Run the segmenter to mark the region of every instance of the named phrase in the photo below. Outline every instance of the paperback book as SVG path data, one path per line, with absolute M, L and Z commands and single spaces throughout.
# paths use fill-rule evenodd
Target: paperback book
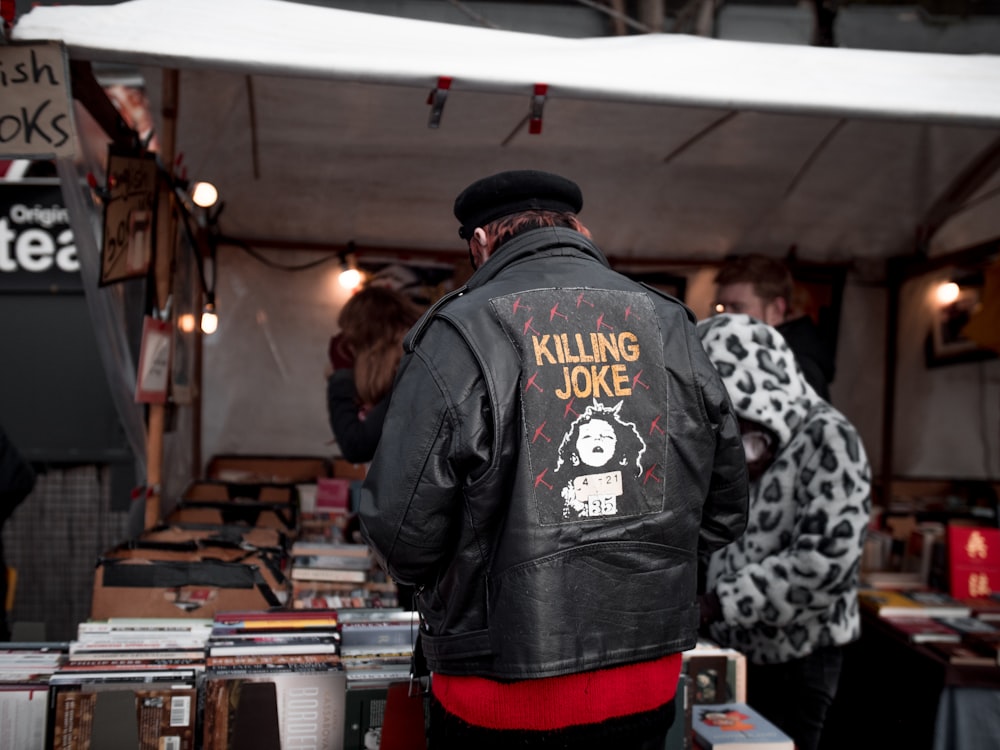
M 932 650 L 950 663 L 959 666 L 985 667 L 996 668 L 998 665 L 997 654 L 973 643 L 934 642 L 928 645 Z
M 745 702 L 729 702 L 731 703 L 697 705 L 693 706 L 692 732 L 698 746 L 707 750 L 796 750 L 792 739 Z
M 858 593 L 858 600 L 861 607 L 881 617 L 965 617 L 970 615 L 971 610 L 956 599 L 943 592 L 931 591 L 906 591 L 886 589 L 861 588 Z
M 55 695 L 53 728 L 54 740 L 52 747 L 67 750 L 84 750 L 90 748 L 131 746 L 141 748 L 160 748 L 174 750 L 195 750 L 197 692 L 194 687 L 172 686 L 145 686 L 130 690 L 102 691 L 86 685 L 75 689 L 59 689 Z
M 286 634 L 266 636 L 251 636 L 211 639 L 208 646 L 209 657 L 228 655 L 255 654 L 307 654 L 338 653 L 338 637 L 334 634 L 298 637 Z
M 946 620 L 941 620 L 930 617 L 914 617 L 884 617 L 883 619 L 890 624 L 897 630 L 906 635 L 909 640 L 914 643 L 939 642 L 949 642 L 956 643 L 961 642 L 962 636 L 958 631 L 948 625 Z
M 322 750 L 339 750 L 343 744 L 346 681 L 342 669 L 336 667 L 324 670 L 286 671 L 275 673 L 228 673 L 224 675 L 207 675 L 203 687 L 203 750 L 240 750 L 247 748 L 307 747 Z

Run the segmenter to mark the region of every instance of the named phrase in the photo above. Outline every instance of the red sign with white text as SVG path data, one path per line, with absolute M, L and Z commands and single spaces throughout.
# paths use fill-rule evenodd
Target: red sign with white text
M 1000 529 L 992 527 L 956 525 L 952 524 L 948 528 L 948 549 L 950 593 L 953 597 L 962 598 L 986 597 L 995 592 L 1000 592 Z

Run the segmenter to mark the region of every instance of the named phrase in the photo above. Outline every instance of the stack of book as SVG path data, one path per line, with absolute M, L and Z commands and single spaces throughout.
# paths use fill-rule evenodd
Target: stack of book
M 996 624 L 974 617 L 951 618 L 943 621 L 960 635 L 960 644 L 962 648 L 953 650 L 945 654 L 951 663 L 974 664 L 980 666 L 1000 667 L 1000 628 Z
M 212 620 L 203 618 L 168 618 L 116 617 L 103 620 L 93 620 L 80 623 L 77 630 L 77 639 L 69 643 L 67 659 L 59 673 L 101 674 L 134 673 L 179 670 L 198 671 L 204 668 L 205 647 L 211 632 Z
M 211 628 L 210 620 L 187 618 L 146 618 L 136 617 L 84 622 L 78 626 L 77 640 L 70 642 L 66 661 L 50 678 L 54 748 L 119 747 L 122 742 L 137 747 L 168 747 L 180 750 L 196 750 L 198 682 L 205 669 L 205 647 Z
M 290 554 L 290 578 L 292 582 L 291 600 L 293 609 L 331 608 L 335 609 L 391 607 L 399 606 L 395 587 L 376 566 L 369 547 L 365 544 L 306 540 L 300 539 L 293 543 Z
M 339 542 L 346 541 L 345 534 L 349 524 L 351 487 L 353 479 L 331 477 L 322 477 L 309 487 L 299 486 L 300 510 L 300 520 L 299 539 L 312 541 Z
M 14 748 L 18 750 L 46 750 L 46 730 L 48 719 L 49 679 L 65 661 L 69 643 L 3 643 L 4 648 L 0 650 L 0 746 Z
M 291 553 L 291 578 L 295 581 L 316 581 L 342 583 L 366 583 L 373 572 L 374 562 L 370 549 L 367 545 L 350 543 L 297 541 L 292 544 Z
M 949 624 L 950 620 L 924 616 L 908 616 L 902 617 L 886 616 L 882 618 L 897 630 L 906 635 L 911 642 L 916 643 L 942 642 L 953 643 L 959 643 L 963 640 L 961 634 Z
M 394 682 L 409 680 L 415 643 L 419 628 L 419 617 L 417 613 L 396 608 L 391 608 L 346 610 L 341 613 L 341 657 L 347 677 L 347 688 L 383 688 Z
M 266 750 L 293 747 L 339 747 L 344 733 L 345 679 L 339 656 L 338 614 L 331 610 L 305 612 L 291 610 L 217 613 L 207 648 L 206 670 L 203 682 L 203 750 L 227 750 L 238 747 L 252 747 Z
M 986 595 L 971 597 L 957 597 L 962 604 L 969 607 L 975 617 L 991 623 L 1000 623 L 1000 592 L 992 592 Z
M 247 611 L 218 613 L 213 619 L 211 634 L 207 643 L 207 667 L 217 667 L 232 664 L 249 664 L 251 659 L 279 663 L 286 657 L 293 655 L 306 655 L 318 662 L 337 661 L 340 640 L 337 612 L 330 610 L 313 610 L 307 613 L 294 610 L 273 610 L 269 611 Z M 228 657 L 251 657 L 234 661 Z

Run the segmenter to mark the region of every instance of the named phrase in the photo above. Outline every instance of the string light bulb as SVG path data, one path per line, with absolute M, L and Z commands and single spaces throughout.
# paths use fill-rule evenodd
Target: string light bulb
M 944 282 L 937 286 L 935 293 L 935 298 L 940 306 L 946 306 L 952 304 L 959 298 L 961 290 L 959 285 L 954 282 Z
M 191 313 L 185 313 L 180 315 L 177 323 L 180 330 L 185 333 L 192 333 L 195 329 L 195 316 Z
M 203 313 L 201 319 L 201 329 L 204 334 L 209 335 L 213 334 L 218 329 L 218 317 L 213 302 L 207 302 L 204 307 Z
M 219 195 L 217 188 L 212 183 L 204 181 L 194 182 L 191 188 L 191 199 L 194 204 L 205 209 L 212 207 L 217 203 Z
M 343 253 L 340 257 L 341 261 L 341 270 L 338 279 L 338 281 L 342 288 L 352 291 L 358 288 L 361 284 L 364 278 L 362 273 L 357 267 L 355 256 L 352 254 L 344 255 Z

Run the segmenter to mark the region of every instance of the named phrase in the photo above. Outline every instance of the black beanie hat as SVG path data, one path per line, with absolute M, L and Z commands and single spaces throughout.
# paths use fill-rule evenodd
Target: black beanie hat
M 534 170 L 516 170 L 502 172 L 476 181 L 463 190 L 455 200 L 454 213 L 461 224 L 458 235 L 468 241 L 475 229 L 504 216 L 522 211 L 536 209 L 561 211 L 578 213 L 582 207 L 583 201 L 582 194 L 577 184 L 566 178 L 550 173 Z

